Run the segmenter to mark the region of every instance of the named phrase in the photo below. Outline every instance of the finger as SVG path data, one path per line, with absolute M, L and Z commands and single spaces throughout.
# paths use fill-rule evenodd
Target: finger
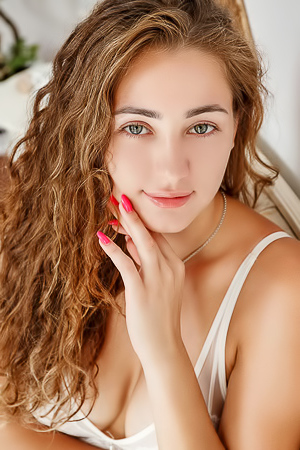
M 110 222 L 107 223 L 112 226 L 112 227 L 117 233 L 126 235 L 128 234 L 125 229 L 117 219 L 116 219 L 108 221 Z
M 129 238 L 130 238 L 129 234 L 128 229 L 123 226 L 122 227 L 121 221 L 122 223 L 122 217 L 120 217 L 119 204 L 118 200 L 115 198 L 113 194 L 111 194 L 110 199 L 110 203 L 109 201 L 108 207 L 114 217 L 117 217 L 117 219 L 111 220 L 107 223 L 117 232 L 121 234 L 123 234 Z M 135 255 L 134 258 L 136 261 L 137 252 L 136 248 L 132 240 L 127 240 L 128 244 L 127 247 L 130 253 Z M 156 235 L 159 236 L 158 232 Z M 157 240 L 159 239 L 158 237 Z
M 179 266 L 182 261 L 177 255 L 169 243 L 164 236 L 160 233 L 155 232 L 151 232 L 153 237 L 155 240 L 161 252 L 167 260 L 171 263 L 175 263 L 179 262 Z
M 115 198 L 113 194 L 111 194 L 110 197 L 110 204 L 117 206 L 118 206 L 119 203 L 117 199 Z
M 118 219 L 119 211 L 118 207 L 119 203 L 115 197 L 111 193 L 107 206 L 110 211 L 112 215 Z
M 111 225 L 112 225 L 114 230 L 122 234 L 130 234 L 124 225 L 124 224 L 120 215 L 120 212 L 118 206 L 119 204 L 115 198 L 111 195 L 110 199 L 114 198 L 112 199 L 108 205 L 108 207 L 110 211 L 115 218 L 115 219 L 112 220 L 107 223 Z M 116 227 L 120 226 L 119 227 L 119 228 Z
M 141 262 L 135 245 L 130 237 L 131 236 L 126 235 L 125 237 L 127 250 L 134 260 L 139 266 L 141 266 Z
M 140 283 L 141 279 L 139 274 L 131 258 L 124 253 L 119 246 L 114 243 L 111 239 L 99 230 L 97 234 L 99 241 L 101 247 L 112 261 L 120 273 L 124 283 L 125 289 L 134 292 L 134 287 L 136 283 Z
M 112 220 L 108 222 L 117 233 L 125 235 L 126 245 L 127 249 L 129 253 L 137 264 L 141 265 L 137 250 L 132 240 L 125 229 L 122 226 L 118 220 Z
M 134 259 L 136 260 L 137 251 L 135 246 L 132 240 L 125 229 L 117 219 L 113 219 L 115 220 L 110 220 L 108 223 L 117 233 L 125 235 L 126 243 L 130 245 L 126 247 L 129 249 L 130 254 L 132 254 L 132 251 L 130 249 L 133 245 L 135 250 L 134 251 L 134 255 L 135 253 Z M 151 232 L 152 236 L 154 237 L 160 248 L 162 252 L 167 259 L 169 259 L 169 255 L 167 247 L 172 251 L 172 249 L 165 238 L 159 233 Z M 177 257 L 175 253 L 173 252 L 175 257 Z
M 110 203 L 106 206 L 108 206 L 108 208 L 113 216 L 117 218 L 118 213 L 119 211 L 118 212 L 118 207 L 113 205 Z
M 150 265 L 157 268 L 159 259 L 162 256 L 157 245 L 155 240 L 150 233 L 141 220 L 128 199 L 125 195 L 121 195 L 121 203 L 119 204 L 119 208 L 124 225 L 127 230 L 137 249 L 138 254 L 142 265 L 147 272 L 147 267 Z
M 160 233 L 150 232 L 146 227 L 134 209 L 129 200 L 126 196 L 122 195 L 121 197 L 122 201 L 119 205 L 120 212 L 126 223 L 125 225 L 136 247 L 141 263 L 145 270 L 145 277 L 149 272 L 149 278 L 155 276 L 154 270 L 161 271 L 165 267 L 169 266 L 173 272 L 182 273 L 184 264 L 176 254 L 166 239 Z
M 117 220 L 115 221 L 110 221 L 108 222 L 116 232 L 120 233 L 125 235 L 125 237 L 127 244 L 127 248 L 129 252 L 136 262 L 137 264 L 141 265 L 141 264 L 136 247 L 134 243 L 126 230 L 121 226 Z M 177 256 L 168 242 L 160 233 L 152 232 L 151 233 L 165 258 L 169 261 L 174 261 L 178 260 L 178 256 Z

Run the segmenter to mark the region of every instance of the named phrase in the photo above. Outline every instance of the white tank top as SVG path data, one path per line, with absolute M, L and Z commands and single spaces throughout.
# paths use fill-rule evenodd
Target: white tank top
M 200 354 L 194 369 L 211 418 L 216 428 L 217 428 L 221 415 L 227 392 L 225 365 L 225 349 L 227 333 L 232 315 L 241 290 L 248 274 L 260 253 L 271 243 L 279 238 L 290 237 L 286 232 L 275 232 L 261 240 L 241 264 L 232 281 L 215 317 Z M 98 429 L 80 410 L 71 420 L 60 427 L 59 431 L 69 434 L 97 447 L 107 450 L 158 450 L 154 424 L 150 425 L 133 436 L 121 439 L 112 439 Z M 47 415 L 46 409 L 40 410 L 35 414 L 38 421 L 50 427 L 52 413 Z

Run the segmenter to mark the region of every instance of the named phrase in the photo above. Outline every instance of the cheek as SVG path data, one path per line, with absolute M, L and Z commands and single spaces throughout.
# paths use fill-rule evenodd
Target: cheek
M 211 183 L 221 183 L 226 169 L 232 146 L 231 138 L 224 139 L 224 136 L 219 138 L 215 136 L 201 139 L 201 143 L 193 145 L 196 147 L 192 149 L 192 156 L 191 166 L 195 168 L 194 173 L 195 181 L 201 183 L 205 183 L 206 186 Z
M 117 139 L 111 146 L 110 151 L 113 155 L 108 164 L 108 169 L 116 188 L 121 191 L 127 190 L 126 192 L 130 193 L 130 189 L 136 187 L 138 181 L 145 180 L 145 174 L 149 169 L 149 165 L 146 160 L 145 154 L 139 146 L 129 142 L 125 142 L 130 138 L 122 139 L 122 142 L 117 142 Z

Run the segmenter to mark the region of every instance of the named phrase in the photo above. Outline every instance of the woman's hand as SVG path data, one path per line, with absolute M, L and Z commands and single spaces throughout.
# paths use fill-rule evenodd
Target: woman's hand
M 126 318 L 129 335 L 133 346 L 143 365 L 149 363 L 158 363 L 166 358 L 170 352 L 174 353 L 178 344 L 182 344 L 180 325 L 180 315 L 185 274 L 185 265 L 176 255 L 167 241 L 161 234 L 149 231 L 133 208 L 128 198 L 123 194 L 119 206 L 121 217 L 122 231 L 126 231 L 132 240 L 132 244 L 135 248 L 140 264 L 140 270 L 137 269 L 132 259 L 125 254 L 117 245 L 101 232 L 97 233 L 101 247 L 111 259 L 121 274 L 125 286 Z M 133 248 L 131 254 L 135 252 Z

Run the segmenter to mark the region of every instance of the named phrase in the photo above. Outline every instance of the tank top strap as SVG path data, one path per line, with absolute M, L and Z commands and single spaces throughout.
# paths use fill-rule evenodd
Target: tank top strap
M 221 323 L 223 324 L 222 328 L 225 335 L 224 346 L 225 343 L 227 332 L 231 317 L 237 300 L 245 280 L 255 261 L 261 252 L 272 242 L 280 238 L 287 237 L 291 237 L 285 232 L 280 232 L 282 231 L 273 233 L 262 239 L 245 259 L 240 266 L 234 277 L 218 310 L 207 336 L 200 354 L 194 368 L 197 378 L 199 376 L 205 361 L 215 339 Z M 225 323 L 229 324 L 226 329 Z
M 220 384 L 221 393 L 224 401 L 225 400 L 227 389 L 226 379 L 225 352 L 226 340 L 230 322 L 235 306 L 244 283 L 250 271 L 256 260 L 265 248 L 273 242 L 279 239 L 288 237 L 291 238 L 291 236 L 285 232 L 279 231 L 280 232 L 275 232 L 267 236 L 260 241 L 245 259 L 239 268 L 235 275 L 225 296 L 223 301 L 225 305 L 223 314 L 221 318 L 217 332 L 213 368 L 212 379 L 216 379 L 218 371 L 218 376 Z

